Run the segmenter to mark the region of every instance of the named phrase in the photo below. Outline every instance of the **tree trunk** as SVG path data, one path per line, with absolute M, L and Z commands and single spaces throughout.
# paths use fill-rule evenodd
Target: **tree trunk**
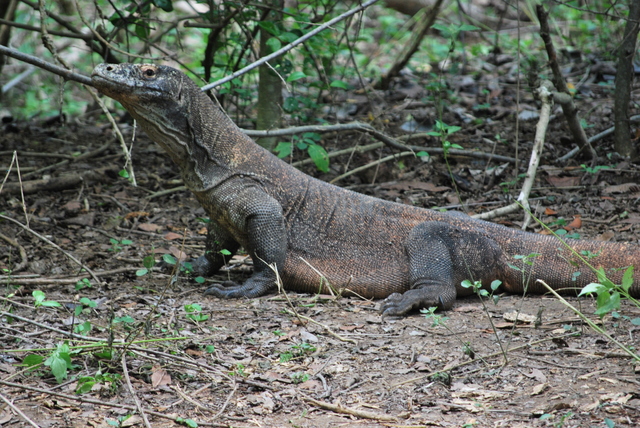
M 282 81 L 280 76 L 274 71 L 270 62 L 259 67 L 259 77 L 257 111 L 257 121 L 256 126 L 258 130 L 267 130 L 280 127 L 283 101 L 282 96 Z M 265 2 L 268 6 L 273 8 L 267 17 L 268 20 L 277 23 L 282 20 L 282 10 L 284 6 L 284 0 L 270 0 Z M 260 56 L 264 57 L 272 52 L 266 42 L 272 36 L 266 29 L 260 28 Z M 277 137 L 264 137 L 257 140 L 257 143 L 269 150 L 273 150 L 277 142 Z
M 640 1 L 636 0 L 629 0 L 629 12 L 623 39 L 618 54 L 618 62 L 615 83 L 614 110 L 615 121 L 614 144 L 615 150 L 621 155 L 627 157 L 635 157 L 636 151 L 631 142 L 631 136 L 629 118 L 629 109 L 630 95 L 633 79 L 633 61 L 639 28 L 640 10 Z

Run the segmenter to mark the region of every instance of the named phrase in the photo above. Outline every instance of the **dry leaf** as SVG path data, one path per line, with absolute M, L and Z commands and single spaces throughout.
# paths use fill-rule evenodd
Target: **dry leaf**
M 157 388 L 157 387 L 171 384 L 171 378 L 169 374 L 158 366 L 154 366 L 152 370 L 153 372 L 151 378 L 153 388 Z
M 154 224 L 148 223 L 142 223 L 138 225 L 138 228 L 144 231 L 149 232 L 159 232 L 162 228 L 162 226 Z
M 170 253 L 180 262 L 187 260 L 188 258 L 187 254 L 183 252 L 176 247 L 172 245 L 169 249 Z
M 149 212 L 139 211 L 134 211 L 136 212 L 131 212 L 125 215 L 124 218 L 127 219 L 138 218 L 143 217 L 147 217 L 149 216 Z
M 538 395 L 545 391 L 548 387 L 549 385 L 546 383 L 540 383 L 542 384 L 535 385 L 531 394 L 532 396 L 534 395 Z
M 183 237 L 184 236 L 173 232 L 169 232 L 164 235 L 164 239 L 169 240 L 182 239 Z
M 581 228 L 582 224 L 581 215 L 575 215 L 573 221 L 572 221 L 564 227 L 565 230 L 570 231 L 574 229 L 576 229 Z

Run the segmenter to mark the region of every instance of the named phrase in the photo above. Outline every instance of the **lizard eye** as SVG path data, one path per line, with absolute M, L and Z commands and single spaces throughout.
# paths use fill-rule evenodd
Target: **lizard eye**
M 148 67 L 143 70 L 143 73 L 145 77 L 153 77 L 156 75 L 156 71 L 154 68 Z

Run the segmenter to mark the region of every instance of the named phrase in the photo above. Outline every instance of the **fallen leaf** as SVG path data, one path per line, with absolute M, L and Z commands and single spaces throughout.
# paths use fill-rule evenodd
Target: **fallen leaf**
M 82 208 L 82 204 L 78 201 L 69 201 L 69 202 L 65 204 L 65 205 L 61 207 L 66 211 L 77 211 L 81 209 Z
M 622 193 L 635 192 L 640 191 L 640 186 L 636 183 L 624 183 L 617 185 L 609 186 L 603 189 L 602 192 L 604 194 L 618 193 Z
M 503 314 L 503 318 L 508 321 L 513 322 L 528 323 L 532 323 L 536 320 L 536 316 L 520 312 L 515 311 L 511 311 Z
M 187 260 L 188 258 L 187 254 L 183 252 L 176 247 L 172 246 L 170 246 L 169 250 L 172 255 L 180 262 Z
M 545 210 L 544 214 L 547 215 L 556 215 L 557 213 L 558 212 L 552 209 L 547 207 Z
M 582 224 L 581 215 L 574 215 L 574 220 L 565 226 L 564 227 L 565 230 L 570 231 L 574 229 L 576 229 L 581 228 Z
M 159 232 L 162 228 L 162 226 L 154 224 L 148 223 L 142 223 L 138 225 L 138 228 L 144 231 L 149 232 Z
M 152 374 L 151 379 L 153 388 L 157 388 L 157 387 L 171 384 L 171 378 L 169 374 L 159 366 L 154 366 L 152 369 Z
M 169 232 L 164 235 L 164 239 L 169 240 L 182 239 L 183 237 L 184 236 L 173 232 Z
M 136 212 L 131 212 L 126 214 L 124 217 L 126 219 L 139 218 L 143 217 L 147 217 L 149 216 L 149 212 L 139 211 L 134 211 Z
M 561 177 L 547 176 L 546 179 L 552 186 L 557 187 L 570 187 L 577 186 L 580 182 L 580 177 L 574 177 L 570 176 L 566 177 Z
M 534 395 L 538 395 L 545 391 L 548 387 L 549 385 L 546 383 L 540 383 L 542 384 L 535 385 L 531 394 L 532 396 Z

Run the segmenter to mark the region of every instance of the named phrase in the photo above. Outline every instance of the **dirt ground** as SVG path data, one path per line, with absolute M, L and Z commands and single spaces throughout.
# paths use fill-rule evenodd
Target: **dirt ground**
M 176 168 L 157 146 L 139 135 L 133 154 L 137 187 L 117 174 L 125 162 L 106 120 L 90 115 L 59 121 L 4 119 L 0 141 L 1 164 L 5 171 L 17 149 L 25 196 L 12 190 L 19 186 L 17 172 L 10 172 L 0 199 L 0 249 L 2 280 L 0 347 L 0 399 L 0 425 L 29 426 L 13 409 L 19 409 L 39 427 L 88 426 L 143 426 L 139 405 L 153 427 L 176 426 L 175 418 L 191 419 L 201 426 L 250 427 L 332 427 L 336 426 L 443 427 L 634 427 L 640 424 L 640 367 L 609 339 L 593 331 L 554 297 L 502 295 L 497 304 L 476 298 L 459 299 L 452 310 L 430 318 L 416 312 L 403 319 L 381 319 L 376 301 L 290 293 L 247 300 L 224 301 L 202 296 L 204 286 L 183 275 L 173 282 L 168 271 L 156 267 L 143 277 L 135 275 L 148 255 L 200 255 L 204 248 L 204 212 L 187 190 L 163 191 L 181 186 Z M 558 159 L 572 148 L 561 110 L 555 110 L 531 204 L 544 222 L 582 220 L 572 232 L 584 238 L 634 242 L 638 241 L 640 174 L 635 164 L 605 156 L 612 151 L 611 136 L 595 143 L 600 157 L 594 164 L 580 158 L 558 163 Z M 460 156 L 449 158 L 460 194 L 456 195 L 442 158 L 434 155 L 429 163 L 405 156 L 401 163 L 387 162 L 337 183 L 379 197 L 429 208 L 446 206 L 477 214 L 509 203 L 508 195 L 517 195 L 520 181 L 505 192 L 499 184 L 514 179 L 514 164 Z M 467 150 L 519 157 L 519 173 L 525 172 L 537 120 L 520 121 L 516 153 L 515 93 L 506 72 L 495 71 L 455 89 L 457 103 L 445 111 L 444 121 L 463 128 L 450 139 Z M 372 105 L 360 98 L 339 101 L 327 117 L 346 115 L 346 120 L 376 116 L 374 125 L 395 136 L 407 134 L 401 126 L 429 126 L 436 112 L 424 99 L 424 82 L 418 79 L 401 82 Z M 578 98 L 594 135 L 612 125 L 610 93 L 591 80 Z M 617 317 L 606 316 L 601 324 L 615 340 L 639 350 L 640 327 L 630 322 L 640 316 L 640 310 L 624 301 Z M 46 357 L 63 341 L 73 345 L 68 379 L 58 383 L 47 365 L 29 370 L 19 365 L 30 353 Z M 325 180 L 393 153 L 384 149 L 333 158 L 331 173 L 320 174 L 307 164 L 303 170 Z M 324 136 L 323 144 L 329 151 L 367 144 L 371 137 L 344 133 Z M 250 273 L 250 261 L 239 254 L 228 271 L 208 280 L 241 279 Z M 60 250 L 73 255 L 100 278 L 78 291 L 76 282 L 88 276 Z M 566 299 L 599 324 L 592 298 Z M 79 378 L 106 374 L 89 392 L 76 396 Z M 39 290 L 62 307 L 35 306 L 32 291 Z M 88 321 L 92 327 L 85 340 L 68 335 L 73 327 Z M 523 89 L 520 112 L 536 113 L 537 105 Z M 523 215 L 518 213 L 494 220 L 509 227 L 520 227 Z M 81 298 L 89 298 L 97 305 L 73 316 Z M 425 137 L 411 141 L 415 145 L 438 146 L 437 140 Z M 480 112 L 470 108 L 483 97 L 490 106 Z M 588 173 L 580 164 L 611 167 Z M 487 172 L 487 166 L 503 166 L 497 176 Z M 124 122 L 124 136 L 130 138 L 132 127 Z M 29 225 L 29 231 L 8 219 Z M 199 304 L 202 312 L 187 312 Z

